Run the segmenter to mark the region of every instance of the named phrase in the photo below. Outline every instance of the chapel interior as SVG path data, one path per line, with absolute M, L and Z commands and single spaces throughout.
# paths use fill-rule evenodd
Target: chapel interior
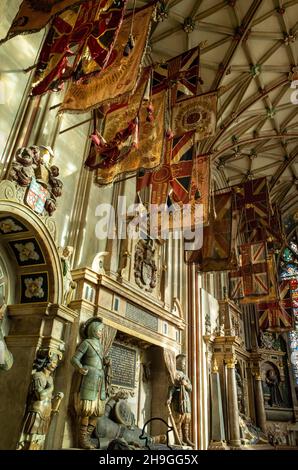
M 239 450 L 298 450 L 298 0 L 0 0 L 0 423 L 0 450 L 92 449 L 97 450 L 150 449 Z

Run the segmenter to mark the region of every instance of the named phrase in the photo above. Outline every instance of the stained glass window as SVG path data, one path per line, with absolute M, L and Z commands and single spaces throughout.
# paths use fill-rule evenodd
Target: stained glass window
M 280 260 L 280 278 L 283 280 L 288 279 L 290 280 L 291 290 L 292 297 L 294 301 L 298 299 L 298 243 L 297 234 L 294 234 L 292 238 L 288 243 L 286 248 L 282 252 Z M 292 367 L 294 378 L 296 385 L 298 385 L 298 308 L 293 308 L 293 310 L 295 321 L 295 327 L 294 331 L 289 332 L 290 360 Z
M 298 279 L 298 248 L 297 237 L 295 233 L 292 240 L 288 243 L 287 247 L 283 251 L 280 261 L 280 277 L 282 280 L 289 279 Z

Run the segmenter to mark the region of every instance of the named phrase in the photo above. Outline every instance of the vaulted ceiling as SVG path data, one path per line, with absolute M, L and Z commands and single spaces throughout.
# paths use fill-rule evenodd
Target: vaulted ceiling
M 273 198 L 281 203 L 282 209 L 287 212 L 298 212 L 298 168 L 297 164 L 298 146 L 298 105 L 291 101 L 291 96 L 294 90 L 290 88 L 293 80 L 298 80 L 297 60 L 298 0 L 283 1 L 279 0 L 168 0 L 164 2 L 165 10 L 162 21 L 155 24 L 152 29 L 147 60 L 157 62 L 165 60 L 201 43 L 201 75 L 204 83 L 201 87 L 202 92 L 219 89 L 217 130 L 215 136 L 199 144 L 199 152 L 203 154 L 209 153 L 212 159 L 214 171 L 219 172 L 227 185 L 234 185 L 249 178 L 267 176 Z M 150 1 L 136 1 L 138 7 Z

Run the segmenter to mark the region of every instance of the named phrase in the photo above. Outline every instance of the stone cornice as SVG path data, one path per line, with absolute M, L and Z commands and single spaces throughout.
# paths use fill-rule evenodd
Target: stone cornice
M 61 319 L 70 323 L 74 322 L 78 315 L 77 312 L 63 305 L 53 304 L 45 302 L 38 302 L 36 303 L 20 304 L 8 305 L 8 312 L 9 316 L 15 318 L 20 317 L 22 318 L 26 317 L 35 316 L 51 318 L 55 317 Z
M 163 308 L 163 303 L 149 294 L 141 291 L 128 283 L 120 283 L 108 276 L 103 274 L 98 274 L 87 268 L 83 268 L 72 271 L 73 280 L 76 281 L 83 279 L 87 282 L 90 282 L 98 286 L 106 289 L 118 296 L 123 297 L 126 301 L 130 302 L 147 311 L 158 316 L 160 318 L 167 321 L 183 331 L 187 323 L 183 319 L 172 314 L 167 310 Z M 76 301 L 71 302 L 72 308 L 75 308 Z M 90 302 L 86 302 L 89 306 L 86 305 L 89 310 L 90 307 Z M 102 308 L 99 304 L 98 309 Z

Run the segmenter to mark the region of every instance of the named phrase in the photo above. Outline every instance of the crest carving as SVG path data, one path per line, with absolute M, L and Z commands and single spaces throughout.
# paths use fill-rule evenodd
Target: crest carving
M 137 243 L 135 251 L 134 268 L 135 280 L 137 285 L 141 288 L 145 290 L 150 292 L 156 287 L 157 281 L 157 269 L 155 261 L 155 252 L 154 241 L 150 239 L 141 240 Z
M 25 204 L 37 213 L 41 215 L 44 211 L 51 216 L 56 209 L 56 199 L 62 195 L 63 182 L 58 178 L 59 174 L 59 168 L 51 164 L 54 156 L 51 148 L 42 146 L 21 147 L 17 152 L 8 178 L 22 188 L 27 188 L 24 199 Z

